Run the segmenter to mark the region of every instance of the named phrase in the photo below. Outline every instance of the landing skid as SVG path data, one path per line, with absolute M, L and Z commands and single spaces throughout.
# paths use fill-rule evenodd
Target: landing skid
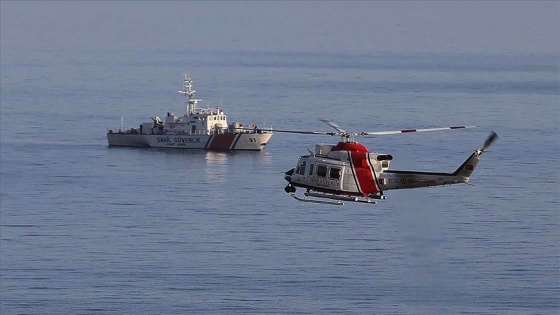
M 362 203 L 375 204 L 376 202 L 369 198 L 363 197 L 357 197 L 343 196 L 323 193 L 309 192 L 305 192 L 304 197 L 300 197 L 293 193 L 290 195 L 295 199 L 299 201 L 306 202 L 318 203 L 323 204 L 340 205 L 344 205 L 344 201 L 351 202 Z M 330 199 L 333 201 L 325 200 L 320 200 L 323 199 Z
M 336 201 L 326 201 L 322 200 L 308 199 L 308 197 L 307 196 L 303 197 L 304 198 L 298 196 L 294 193 L 292 193 L 291 196 L 295 199 L 302 202 L 307 202 L 324 204 L 339 205 L 343 205 L 345 204 L 341 201 L 340 200 Z

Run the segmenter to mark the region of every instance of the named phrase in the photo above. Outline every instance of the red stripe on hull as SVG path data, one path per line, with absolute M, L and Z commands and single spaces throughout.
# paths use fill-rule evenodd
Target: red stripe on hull
M 234 140 L 237 135 L 235 134 L 221 134 L 219 135 L 214 135 L 213 139 L 212 140 L 207 149 L 220 150 L 228 150 L 232 144 Z
M 356 176 L 360 187 L 364 197 L 366 196 L 379 191 L 375 183 L 373 175 L 373 171 L 370 166 L 367 159 L 367 153 L 359 152 L 350 152 L 351 157 Z

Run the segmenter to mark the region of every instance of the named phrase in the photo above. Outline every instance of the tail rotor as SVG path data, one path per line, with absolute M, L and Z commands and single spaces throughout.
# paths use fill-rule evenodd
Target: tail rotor
M 492 131 L 486 139 L 484 143 L 482 148 L 480 149 L 483 153 L 484 152 L 499 138 L 497 134 L 493 131 Z

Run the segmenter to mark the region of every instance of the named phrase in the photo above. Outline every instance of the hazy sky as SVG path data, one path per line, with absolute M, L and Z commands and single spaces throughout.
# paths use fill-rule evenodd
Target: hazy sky
M 0 1 L 1 52 L 18 54 L 31 50 L 37 51 L 59 49 L 70 51 L 99 50 L 182 50 L 191 49 L 201 51 L 276 51 L 319 52 L 323 51 L 346 52 L 358 51 L 385 52 L 421 52 L 515 54 L 551 53 L 560 54 L 560 1 L 504 1 L 490 2 L 486 1 L 372 2 L 269 2 L 211 2 L 87 1 Z

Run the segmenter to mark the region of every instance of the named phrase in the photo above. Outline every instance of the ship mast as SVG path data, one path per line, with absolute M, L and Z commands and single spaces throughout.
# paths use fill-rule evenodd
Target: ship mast
M 184 83 L 183 90 L 177 91 L 180 93 L 188 97 L 188 98 L 185 104 L 186 104 L 186 109 L 187 115 L 191 115 L 195 114 L 197 102 L 201 100 L 199 99 L 195 99 L 193 98 L 196 91 L 193 89 L 192 80 L 188 75 L 186 72 L 184 75 Z

